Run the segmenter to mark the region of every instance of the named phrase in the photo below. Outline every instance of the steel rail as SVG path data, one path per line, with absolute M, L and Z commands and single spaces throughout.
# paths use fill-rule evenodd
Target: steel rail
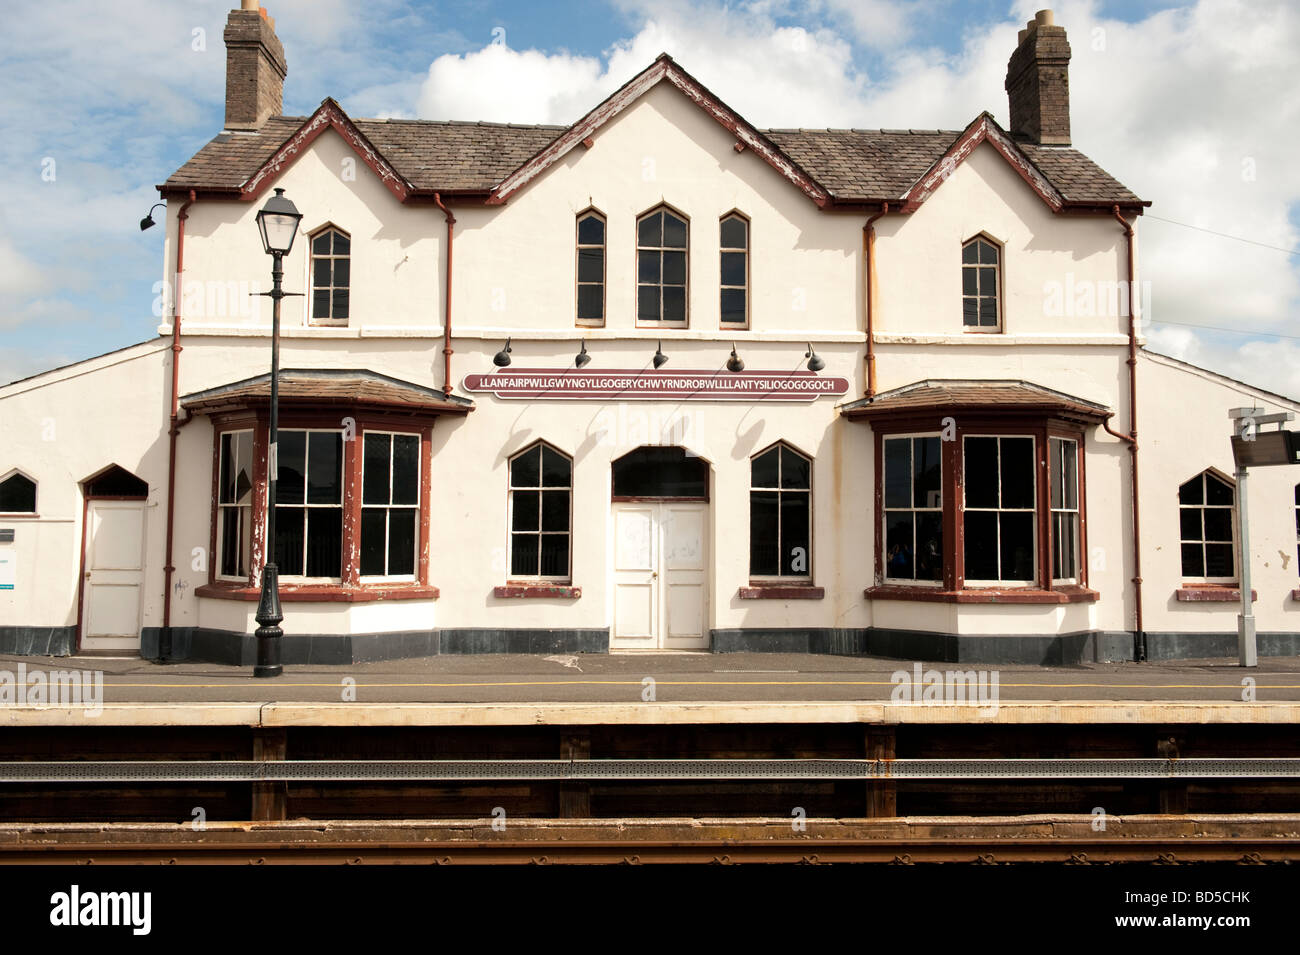
M 158 760 L 14 761 L 0 762 L 0 783 L 231 782 L 367 781 L 594 780 L 801 780 L 1072 779 L 1227 779 L 1300 778 L 1300 758 L 958 759 L 653 759 L 429 760 L 282 760 L 248 761 Z

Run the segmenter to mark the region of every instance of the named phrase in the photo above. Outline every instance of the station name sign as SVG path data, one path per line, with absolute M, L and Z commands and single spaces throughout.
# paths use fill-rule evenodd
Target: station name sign
M 463 386 L 469 392 L 489 392 L 500 398 L 544 400 L 549 399 L 650 400 L 658 399 L 687 400 L 810 401 L 822 396 L 841 396 L 847 393 L 850 384 L 846 378 L 822 376 L 808 371 L 748 371 L 736 373 L 723 370 L 666 371 L 650 370 L 510 369 L 484 374 L 472 374 L 465 377 Z

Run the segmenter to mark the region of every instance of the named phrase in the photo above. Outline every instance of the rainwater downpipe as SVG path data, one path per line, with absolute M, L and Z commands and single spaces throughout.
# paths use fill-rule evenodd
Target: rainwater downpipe
M 866 397 L 873 398 L 876 393 L 876 364 L 874 344 L 874 302 L 876 294 L 875 235 L 874 222 L 889 212 L 889 202 L 884 202 L 880 211 L 869 217 L 864 225 L 865 284 L 866 288 L 865 303 L 866 343 L 866 370 L 867 374 Z
M 439 193 L 435 193 L 433 198 L 435 203 L 445 216 L 447 231 L 447 244 L 445 289 L 444 342 L 443 346 L 444 366 L 444 380 L 443 389 L 444 395 L 450 395 L 452 390 L 451 359 L 453 352 L 451 345 L 452 321 L 452 273 L 455 217 L 442 201 Z

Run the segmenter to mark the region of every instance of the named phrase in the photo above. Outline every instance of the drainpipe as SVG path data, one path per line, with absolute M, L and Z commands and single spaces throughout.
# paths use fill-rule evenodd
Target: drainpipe
M 450 395 L 452 389 L 451 366 L 451 358 L 453 351 L 451 344 L 452 318 L 452 272 L 455 216 L 444 204 L 439 193 L 434 193 L 434 202 L 445 216 L 447 227 L 447 246 L 445 292 L 444 345 L 443 349 L 444 361 L 444 382 L 443 389 L 444 395 Z
M 884 202 L 881 211 L 869 217 L 864 225 L 863 231 L 864 250 L 866 269 L 865 281 L 866 289 L 865 311 L 867 344 L 866 351 L 867 378 L 866 397 L 871 398 L 876 394 L 876 366 L 874 344 L 874 302 L 876 291 L 874 221 L 889 213 L 889 202 Z
M 1146 639 L 1143 626 L 1140 515 L 1139 494 L 1137 385 L 1136 381 L 1138 348 L 1137 343 L 1138 312 L 1140 300 L 1135 280 L 1135 255 L 1134 232 L 1132 225 L 1120 212 L 1119 205 L 1112 206 L 1112 215 L 1123 228 L 1127 243 L 1128 297 L 1130 313 L 1128 340 L 1129 396 L 1129 434 L 1121 434 L 1112 430 L 1107 421 L 1103 426 L 1106 432 L 1128 443 L 1131 461 L 1133 548 L 1135 620 L 1134 652 L 1136 661 L 1145 661 L 1147 657 Z
M 176 476 L 177 440 L 179 429 L 185 422 L 178 422 L 179 358 L 182 347 L 180 343 L 181 303 L 185 225 L 190 207 L 196 200 L 196 190 L 190 190 L 188 199 L 179 209 L 177 221 L 177 248 L 173 287 L 171 389 L 165 544 L 163 619 L 159 640 L 158 662 L 166 662 L 172 655 L 171 625 L 171 606 L 172 578 L 175 568 L 173 562 L 174 506 Z

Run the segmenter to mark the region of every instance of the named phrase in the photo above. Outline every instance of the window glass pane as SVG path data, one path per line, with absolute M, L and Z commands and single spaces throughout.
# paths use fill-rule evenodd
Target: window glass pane
M 1078 544 L 1078 515 L 1071 513 L 1054 515 L 1053 576 L 1057 579 L 1077 578 L 1078 574 L 1077 548 Z
M 224 576 L 247 576 L 249 548 L 251 539 L 250 528 L 251 522 L 249 509 L 235 507 L 221 508 L 221 521 L 220 542 L 221 564 L 218 572 Z
M 1034 442 L 1032 438 L 1002 438 L 1001 443 L 1001 507 L 1006 508 L 1033 508 L 1035 499 L 1035 471 L 1033 458 Z
M 337 432 L 310 432 L 308 436 L 308 477 L 307 502 L 315 504 L 338 504 L 342 502 L 342 434 Z
M 322 258 L 313 260 L 313 284 L 316 286 L 323 286 L 327 287 L 331 285 L 331 260 L 327 258 Z
M 708 465 L 698 456 L 689 456 L 680 447 L 642 447 L 613 462 L 613 495 L 617 497 L 639 497 L 700 498 L 708 496 Z
M 534 576 L 539 573 L 539 534 L 512 534 L 511 561 L 511 575 Z
M 542 492 L 542 529 L 548 531 L 569 531 L 570 494 L 569 490 Z
M 569 576 L 569 534 L 542 534 L 540 540 L 541 548 L 540 573 L 545 576 L 562 577 Z
M 350 259 L 346 258 L 334 259 L 333 278 L 333 285 L 338 286 L 347 287 L 350 282 Z
M 884 475 L 884 486 L 885 508 L 907 508 L 912 506 L 911 494 L 912 470 L 910 457 L 912 443 L 910 439 L 885 439 L 884 444 L 885 470 Z
M 235 478 L 234 490 L 236 503 L 251 503 L 253 443 L 253 435 L 251 431 L 238 433 L 234 438 L 234 444 L 238 468 Z
M 336 255 L 346 255 L 350 253 L 350 237 L 335 231 L 333 243 L 333 253 Z
M 1232 548 L 1231 544 L 1207 543 L 1205 547 L 1205 560 L 1206 566 L 1205 577 L 1235 577 Z
M 786 448 L 781 448 L 781 462 L 782 466 L 781 481 L 781 487 L 788 489 L 810 489 L 810 462 L 802 456 Z
M 974 511 L 966 511 L 964 515 L 964 546 L 965 578 L 969 580 L 997 580 L 998 571 L 997 513 Z
M 331 233 L 327 231 L 315 237 L 312 241 L 312 250 L 313 254 L 329 254 Z
M 663 245 L 667 248 L 686 248 L 686 222 L 671 213 L 666 212 L 663 215 L 664 222 Z
M 966 326 L 976 326 L 978 322 L 978 300 L 974 298 L 967 298 L 963 300 L 963 324 Z
M 415 572 L 415 555 L 416 511 L 412 509 L 393 509 L 389 513 L 388 575 L 393 576 L 413 576 Z
M 726 249 L 747 249 L 747 227 L 745 221 L 737 217 L 730 217 L 722 221 L 720 232 L 720 247 Z
M 913 439 L 913 463 L 914 507 L 941 507 L 941 442 L 939 437 Z
M 585 245 L 604 245 L 604 223 L 598 216 L 588 215 L 579 220 L 578 229 L 578 243 Z
M 638 289 L 638 321 L 658 321 L 660 317 L 660 290 L 658 286 L 650 285 L 641 285 Z
M 809 515 L 809 494 L 796 492 L 782 494 L 780 503 L 781 535 L 781 574 L 794 576 L 808 576 L 810 566 Z M 794 569 L 797 561 L 800 569 Z
M 578 254 L 578 280 L 582 282 L 599 282 L 603 280 L 604 254 L 603 249 L 579 249 Z
M 335 288 L 332 293 L 332 318 L 341 319 L 349 317 L 349 291 L 345 288 Z
M 1179 494 L 1179 500 L 1180 504 L 1189 505 L 1197 505 L 1203 503 L 1202 482 L 1202 478 L 1199 476 L 1187 482 L 1180 487 Z
M 1049 476 L 1050 494 L 1050 506 L 1054 509 L 1063 508 L 1064 490 L 1063 486 L 1064 476 L 1062 468 L 1062 442 L 1051 438 L 1049 442 L 1050 472 Z
M 999 515 L 1001 536 L 1000 543 L 1001 571 L 1003 580 L 1030 581 L 1034 579 L 1034 514 L 1025 512 L 1017 513 L 1004 512 Z
M 642 219 L 638 225 L 638 245 L 645 247 L 656 247 L 660 246 L 662 213 L 656 213 Z
M 663 290 L 663 320 L 671 322 L 685 322 L 685 288 L 680 286 L 666 286 Z
M 774 447 L 769 450 L 753 458 L 751 466 L 751 486 L 757 488 L 778 488 L 780 447 Z
M 663 253 L 663 282 L 667 285 L 684 285 L 686 281 L 686 257 L 684 252 L 667 251 Z
M 942 579 L 943 573 L 942 528 L 942 514 L 938 512 L 924 512 L 916 514 L 916 553 L 915 558 L 917 579 L 937 581 Z
M 233 503 L 235 499 L 235 483 L 234 434 L 222 434 L 220 440 L 220 453 L 218 503 Z M 0 511 L 13 511 L 17 509 L 7 506 L 18 488 L 18 475 L 15 475 L 0 485 Z
M 312 299 L 312 318 L 328 318 L 330 306 L 330 293 L 328 289 L 318 289 L 313 292 Z
M 277 507 L 276 536 L 276 560 L 280 573 L 286 575 L 301 575 L 303 566 L 304 507 Z
M 571 482 L 571 463 L 569 459 L 549 447 L 542 446 L 542 484 L 547 487 L 569 487 Z
M 969 507 L 998 507 L 997 447 L 998 439 L 990 437 L 968 437 L 964 442 L 965 503 Z
M 979 290 L 981 296 L 991 297 L 996 295 L 996 271 L 992 268 L 979 268 Z
M 1205 508 L 1204 513 L 1205 541 L 1232 542 L 1232 529 L 1231 510 L 1226 508 Z
M 963 278 L 963 295 L 974 296 L 978 294 L 978 270 L 970 268 L 963 268 L 962 272 Z
M 732 286 L 742 286 L 747 284 L 746 269 L 746 254 L 739 252 L 721 252 L 721 284 Z
M 720 321 L 724 323 L 744 324 L 747 320 L 746 313 L 746 289 L 721 289 Z
M 341 552 L 342 508 L 307 508 L 307 539 L 306 576 L 341 577 Z
M 534 447 L 514 458 L 511 464 L 511 486 L 516 487 L 537 487 L 540 483 L 540 461 L 541 447 Z
M 1195 507 L 1182 507 L 1180 511 L 1180 531 L 1181 539 L 1185 541 L 1200 541 L 1204 539 L 1202 535 L 1202 509 Z
M 998 261 L 998 251 L 995 245 L 982 240 L 978 242 L 979 250 L 979 259 L 982 264 L 992 264 L 996 265 Z
M 389 469 L 391 436 L 384 434 L 365 434 L 363 444 L 363 504 L 388 504 L 390 500 L 390 474 Z
M 540 492 L 534 491 L 513 491 L 512 523 L 511 530 L 516 532 L 535 531 L 540 528 Z
M 1212 505 L 1233 505 L 1233 491 L 1231 487 L 1210 475 L 1205 475 L 1206 495 L 1206 503 Z
M 777 576 L 781 569 L 781 556 L 779 552 L 778 523 L 778 494 L 774 492 L 755 491 L 751 493 L 750 522 L 750 571 L 752 575 Z
M 979 327 L 997 327 L 997 304 L 996 299 L 981 298 L 979 301 Z
M 305 499 L 305 462 L 306 432 L 279 430 L 278 435 L 278 456 L 276 503 L 281 504 L 302 504 Z
M 976 242 L 971 242 L 962 249 L 962 262 L 965 264 L 974 264 L 978 262 L 978 250 Z
M 365 575 L 381 575 L 385 573 L 384 559 L 385 557 L 386 509 L 378 508 L 363 508 L 362 515 L 360 565 L 360 574 Z
M 418 435 L 395 435 L 394 440 L 393 491 L 392 503 L 397 504 L 417 504 L 419 499 L 419 469 L 420 439 Z
M 577 299 L 578 306 L 577 315 L 578 319 L 603 319 L 603 285 L 598 284 L 579 285 Z
M 1199 544 L 1181 544 L 1182 572 L 1185 577 L 1201 577 L 1205 576 L 1203 553 L 1203 547 Z
M 892 513 L 888 515 L 886 526 L 886 576 L 893 578 L 915 579 L 915 556 L 913 552 L 914 528 L 914 515 L 910 512 L 905 513 Z

